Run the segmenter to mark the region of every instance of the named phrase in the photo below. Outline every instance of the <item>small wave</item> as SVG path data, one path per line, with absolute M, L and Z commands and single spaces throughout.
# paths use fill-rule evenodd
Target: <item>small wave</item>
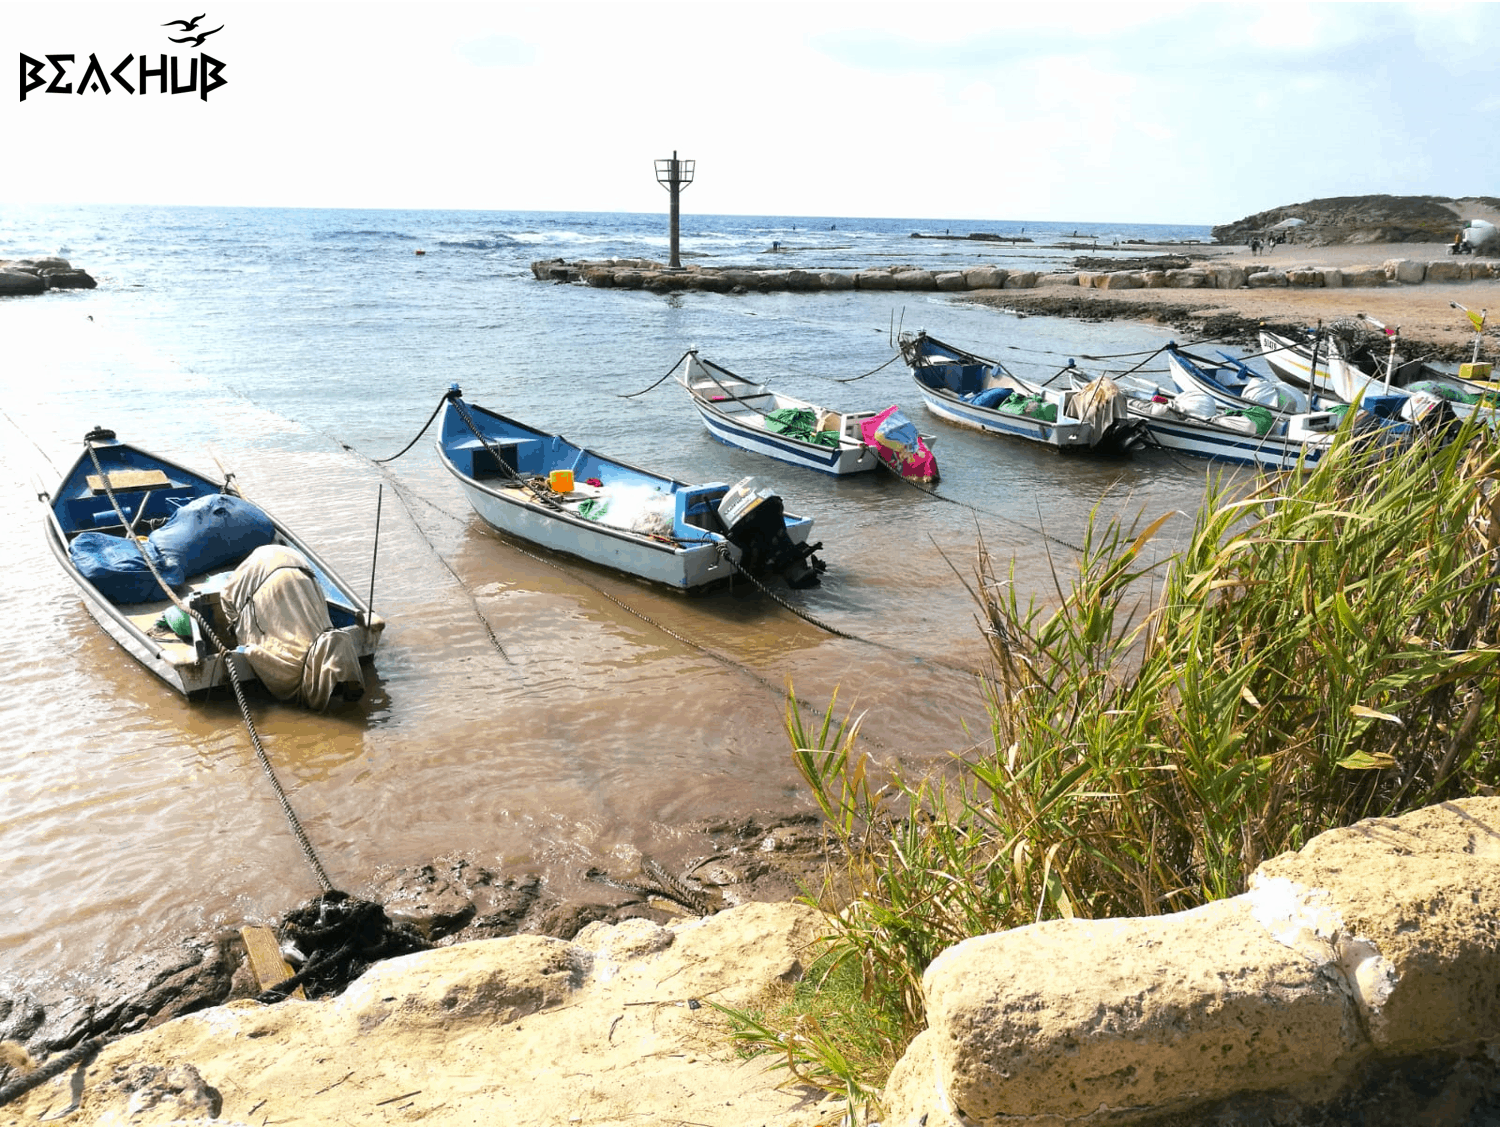
M 362 229 L 358 230 L 332 231 L 321 237 L 332 239 L 390 239 L 406 241 L 417 241 L 419 237 L 408 233 L 373 229 Z
M 508 249 L 522 244 L 514 238 L 507 236 L 493 236 L 456 239 L 439 239 L 432 244 L 437 246 L 463 249 L 486 250 Z

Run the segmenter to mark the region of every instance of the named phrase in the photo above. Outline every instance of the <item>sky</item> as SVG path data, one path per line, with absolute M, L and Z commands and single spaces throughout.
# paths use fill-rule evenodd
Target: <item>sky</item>
M 655 161 L 676 154 L 695 163 L 693 183 L 681 193 L 682 213 L 1219 224 L 1285 204 L 1339 195 L 1500 195 L 1499 86 L 1500 4 L 1088 3 L 809 2 L 553 3 L 84 3 L 0 1 L 0 50 L 12 75 L 0 97 L 0 202 L 664 212 L 669 197 L 656 180 Z M 198 55 L 217 59 L 220 87 L 179 93 L 130 93 L 106 76 L 132 54 L 123 76 L 137 88 L 139 59 L 177 58 L 181 87 Z M 198 15 L 202 44 L 169 42 Z M 94 55 L 110 89 L 84 76 Z

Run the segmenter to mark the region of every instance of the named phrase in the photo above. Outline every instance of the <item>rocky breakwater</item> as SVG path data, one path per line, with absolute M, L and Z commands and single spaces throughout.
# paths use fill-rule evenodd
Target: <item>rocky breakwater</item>
M 929 1025 L 899 1062 L 886 1090 L 886 1127 L 986 1127 L 1001 1124 L 1267 1124 L 1478 1125 L 1500 1118 L 1500 799 L 1467 799 L 1325 833 L 1304 848 L 1261 864 L 1245 894 L 1178 914 L 1138 919 L 1053 921 L 959 943 L 934 960 L 924 976 Z
M 603 288 L 642 289 L 658 292 L 704 291 L 722 293 L 848 291 L 950 292 L 1041 289 L 1048 286 L 1120 291 L 1143 289 L 1222 290 L 1277 288 L 1357 288 L 1391 284 L 1452 283 L 1500 280 L 1500 261 L 1455 258 L 1440 260 L 1393 259 L 1367 266 L 1282 268 L 1161 256 L 1135 263 L 1124 260 L 1106 265 L 1091 265 L 1099 260 L 1080 259 L 1081 269 L 1046 273 L 978 265 L 944 272 L 902 265 L 854 271 L 808 269 L 740 268 L 693 266 L 675 270 L 649 260 L 566 261 L 559 259 L 532 262 L 532 272 L 538 280 Z
M 0 259 L 0 296 L 15 296 L 39 294 L 51 290 L 96 288 L 97 283 L 86 271 L 73 268 L 67 260 L 59 257 L 40 257 L 42 258 Z
M 909 1047 L 884 1090 L 884 1127 L 987 1127 L 1002 1124 L 1181 1127 L 1228 1124 L 1478 1127 L 1500 1118 L 1500 802 L 1476 797 L 1332 831 L 1259 867 L 1246 894 L 1185 912 L 1142 919 L 1058 920 L 960 942 L 933 961 L 924 978 L 929 1026 Z M 811 964 L 827 921 L 802 904 L 751 902 L 693 921 L 591 923 L 567 940 L 526 933 L 444 947 L 379 962 L 337 997 L 266 1005 L 246 999 L 185 1014 L 107 1045 L 93 1062 L 42 1082 L 0 1108 L 0 1126 L 61 1119 L 72 1125 L 327 1123 L 554 1124 L 696 1123 L 708 1127 L 810 1127 L 835 1120 L 841 1106 L 765 1058 L 741 1060 L 729 1046 L 727 1022 L 710 1003 L 752 1008 L 776 997 Z M 0 1088 L 15 1056 L 0 1052 Z

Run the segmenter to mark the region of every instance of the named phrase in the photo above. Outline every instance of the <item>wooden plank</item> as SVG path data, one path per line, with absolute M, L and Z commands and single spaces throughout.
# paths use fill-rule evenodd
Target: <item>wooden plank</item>
M 142 490 L 170 486 L 171 483 L 165 472 L 159 469 L 115 471 L 107 475 L 109 489 L 116 492 Z M 86 477 L 90 488 L 96 494 L 105 492 L 104 478 L 96 474 Z
M 293 971 L 282 956 L 274 932 L 269 927 L 247 926 L 240 929 L 240 933 L 245 943 L 251 968 L 262 991 L 272 988 L 293 975 Z M 306 1000 L 305 992 L 299 984 L 290 996 L 302 1000 Z

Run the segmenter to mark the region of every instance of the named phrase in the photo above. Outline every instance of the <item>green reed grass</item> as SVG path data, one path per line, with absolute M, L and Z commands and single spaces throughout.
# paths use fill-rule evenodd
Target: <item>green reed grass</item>
M 1021 595 L 981 544 L 973 592 L 994 665 L 986 694 L 991 729 L 982 754 L 956 755 L 950 769 L 921 780 L 880 774 L 859 747 L 857 718 L 807 729 L 790 694 L 786 722 L 795 761 L 838 846 L 839 863 L 807 898 L 826 911 L 826 964 L 857 980 L 862 1018 L 831 1037 L 809 998 L 793 1018 L 740 1027 L 739 1041 L 788 1056 L 801 1079 L 846 1094 L 851 1120 L 924 1022 L 921 976 L 936 954 L 965 938 L 1051 918 L 1148 915 L 1179 910 L 1242 892 L 1255 866 L 1327 829 L 1500 786 L 1495 750 L 1500 711 L 1500 618 L 1494 606 L 1500 521 L 1500 445 L 1488 428 L 1469 424 L 1447 445 L 1428 439 L 1397 448 L 1356 440 L 1347 430 L 1315 468 L 1234 487 L 1214 478 L 1185 546 L 1160 563 L 1147 554 L 1166 517 L 1138 531 L 1119 521 L 1092 520 L 1073 576 L 1047 605 Z

